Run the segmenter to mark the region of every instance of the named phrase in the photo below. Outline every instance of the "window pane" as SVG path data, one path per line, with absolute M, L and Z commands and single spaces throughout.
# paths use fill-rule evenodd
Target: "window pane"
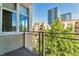
M 16 31 L 16 13 L 12 13 L 12 31 Z
M 29 9 L 24 7 L 20 6 L 19 9 L 20 14 L 29 15 Z
M 3 5 L 2 3 L 3 7 L 8 8 L 14 10 L 16 10 L 16 4 L 14 3 L 3 3 Z
M 5 32 L 12 31 L 16 31 L 16 14 L 15 13 L 4 10 L 3 11 L 3 19 L 2 17 L 3 21 L 2 24 L 3 22 L 2 26 L 3 24 L 2 28 L 2 31 Z
M 24 32 L 28 31 L 28 18 L 25 16 L 20 14 L 20 29 L 19 27 L 20 31 L 21 32 L 23 32 L 26 31 Z

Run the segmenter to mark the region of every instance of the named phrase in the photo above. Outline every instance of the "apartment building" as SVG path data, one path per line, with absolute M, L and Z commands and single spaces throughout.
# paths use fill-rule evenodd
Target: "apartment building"
M 62 23 L 65 29 L 69 26 L 72 26 L 73 27 L 72 30 L 77 33 L 79 33 L 79 20 L 63 20 Z
M 49 24 L 41 23 L 34 23 L 33 27 L 33 31 L 43 31 L 45 29 L 50 29 L 50 28 Z
M 32 40 L 31 33 L 28 32 L 31 31 L 32 31 L 32 4 L 30 3 L 0 3 L 0 55 L 4 54 L 10 51 L 12 51 L 19 48 L 24 47 L 31 49 L 32 49 L 32 41 L 31 43 Z M 25 38 L 24 37 L 23 35 L 25 31 L 26 35 L 25 33 Z M 23 41 L 24 38 L 25 40 Z M 27 35 L 28 34 L 30 35 Z

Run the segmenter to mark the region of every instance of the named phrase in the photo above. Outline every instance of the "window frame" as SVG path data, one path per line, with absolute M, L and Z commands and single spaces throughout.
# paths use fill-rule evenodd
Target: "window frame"
M 19 5 L 19 12 L 20 10 L 20 6 L 25 8 L 26 10 L 26 12 L 28 12 L 27 9 L 30 9 L 28 8 L 27 8 L 21 5 Z M 24 14 L 19 13 L 19 14 L 29 17 L 29 14 L 26 13 L 26 15 Z
M 6 3 L 2 3 L 2 9 L 3 8 L 14 11 L 18 10 L 17 9 L 17 3 L 9 3 L 12 4 L 16 4 L 16 8 L 15 6 L 16 9 L 14 10 L 10 8 L 4 7 L 3 4 L 4 4 Z M 8 3 L 7 3 L 5 4 L 10 4 Z
M 29 32 L 29 14 L 27 15 L 27 12 L 26 15 L 25 14 L 19 13 L 19 16 L 21 15 L 25 16 L 26 18 L 28 18 L 27 20 L 27 31 L 24 32 Z M 20 10 L 20 6 L 25 8 L 28 9 L 29 9 L 21 5 L 19 5 L 19 10 Z M 19 28 L 20 28 L 20 19 L 19 19 Z M 19 30 L 19 32 L 23 32 Z M 26 10 L 26 12 L 28 11 Z M 19 17 L 19 18 L 21 18 Z
M 16 10 L 13 10 L 5 7 L 3 7 L 3 5 L 2 6 L 1 8 L 2 8 L 2 22 L 3 22 L 3 10 L 9 11 L 9 12 L 12 12 L 16 14 L 16 31 L 7 31 L 7 32 L 17 32 L 17 6 L 16 6 Z M 6 31 L 4 31 L 4 33 L 6 33 Z M 2 26 L 2 27 L 4 27 Z M 2 3 L 3 4 L 3 3 Z M 17 5 L 17 4 L 16 5 Z M 2 24 L 3 24 L 3 23 Z M 2 32 L 3 32 L 3 31 Z
M 13 13 L 15 13 L 16 15 L 16 31 L 11 31 L 13 30 L 9 31 L 3 31 L 2 29 L 2 32 L 16 32 L 17 31 L 17 13 L 16 12 L 3 9 L 2 10 L 2 26 L 3 24 L 3 10 Z M 3 29 L 3 26 L 2 27 Z
M 0 35 L 8 35 L 21 34 L 25 32 L 21 32 L 17 30 L 18 29 L 19 29 L 17 26 L 18 24 L 17 23 L 19 19 L 18 20 L 19 10 L 19 6 L 22 6 L 20 3 L 16 3 L 16 10 L 8 9 L 10 8 L 3 7 L 2 3 L 3 4 L 2 2 L 0 6 L 1 10 L 1 22 L 2 20 L 2 14 L 3 14 L 2 10 L 4 9 L 4 10 L 16 13 L 17 17 L 16 15 L 17 20 L 16 18 L 17 21 L 16 22 L 16 31 L 3 32 L 2 33 L 2 29 L 1 28 Z M 27 17 L 28 17 L 28 31 L 24 33 L 29 33 L 29 13 L 28 11 L 28 15 L 26 14 L 27 15 L 21 14 L 23 15 Z M 29 7 L 28 10 L 29 11 Z M 25 8 L 26 8 L 27 7 L 25 7 Z M 2 26 L 1 25 L 1 27 L 2 27 Z M 23 7 L 24 7 L 24 6 L 23 6 Z

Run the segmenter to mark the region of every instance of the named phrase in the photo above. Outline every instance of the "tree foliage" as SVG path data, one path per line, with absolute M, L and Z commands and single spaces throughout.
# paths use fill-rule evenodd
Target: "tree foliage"
M 45 54 L 48 55 L 62 56 L 68 56 L 75 55 L 79 55 L 79 42 L 75 40 L 71 40 L 75 38 L 75 35 L 67 34 L 64 33 L 73 33 L 75 32 L 71 29 L 73 29 L 72 26 L 68 26 L 65 30 L 63 24 L 61 23 L 61 19 L 57 19 L 57 20 L 52 22 L 51 27 L 51 29 L 50 30 L 46 30 L 46 32 L 49 32 L 45 34 Z M 56 33 L 60 33 L 61 34 L 56 34 Z

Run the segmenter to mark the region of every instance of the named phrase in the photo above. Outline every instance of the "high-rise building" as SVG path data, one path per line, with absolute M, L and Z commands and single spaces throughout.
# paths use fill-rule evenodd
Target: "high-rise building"
M 62 20 L 71 20 L 71 11 L 70 13 L 62 14 L 61 17 Z
M 58 8 L 56 7 L 52 9 L 49 9 L 48 12 L 48 24 L 50 25 L 52 21 L 57 19 L 58 17 Z

